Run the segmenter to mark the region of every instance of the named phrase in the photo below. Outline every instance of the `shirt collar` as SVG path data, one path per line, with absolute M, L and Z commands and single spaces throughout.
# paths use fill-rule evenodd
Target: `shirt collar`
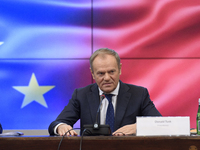
M 118 81 L 118 84 L 114 91 L 113 91 L 110 93 L 108 94 L 112 94 L 117 96 L 119 91 L 120 83 Z M 102 95 L 104 93 L 98 86 L 99 92 L 99 94 Z

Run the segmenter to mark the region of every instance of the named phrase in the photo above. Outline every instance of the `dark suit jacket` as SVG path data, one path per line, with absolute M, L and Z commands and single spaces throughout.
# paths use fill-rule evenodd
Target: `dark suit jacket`
M 3 131 L 3 129 L 1 123 L 0 124 L 0 135 Z
M 120 87 L 117 99 L 117 102 L 115 118 L 115 130 L 116 130 L 125 125 L 136 123 L 136 116 L 161 116 L 161 115 L 155 107 L 152 101 L 150 100 L 149 95 L 147 89 L 142 87 L 128 84 L 126 84 L 120 81 Z M 56 120 L 51 123 L 49 127 L 49 131 L 50 135 L 54 135 L 54 131 L 53 131 L 55 126 L 60 123 L 65 123 L 72 126 L 75 124 L 78 119 L 80 119 L 81 128 L 82 128 L 84 124 L 94 124 L 95 122 L 98 107 L 100 103 L 100 100 L 98 87 L 96 83 L 87 86 L 83 88 L 75 89 L 75 90 L 68 104 L 59 115 Z

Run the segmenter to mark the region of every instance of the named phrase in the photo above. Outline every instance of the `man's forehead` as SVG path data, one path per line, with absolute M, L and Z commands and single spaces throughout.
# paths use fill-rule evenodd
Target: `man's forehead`
M 108 59 L 106 58 L 111 57 L 115 58 L 113 55 L 104 53 L 100 53 L 100 54 L 96 56 L 94 60 L 97 58 L 102 59 Z
M 93 66 L 93 70 L 95 71 L 99 70 L 104 71 L 102 70 L 106 71 L 108 70 L 117 69 L 118 67 L 118 66 L 116 58 L 112 55 L 106 54 L 108 55 L 102 56 L 103 55 L 98 55 L 94 60 L 92 66 Z
M 96 63 L 100 63 L 102 65 L 107 63 L 107 61 L 111 60 L 115 60 L 116 64 L 117 62 L 116 58 L 112 55 L 108 54 L 103 54 L 105 55 L 100 55 L 96 56 L 93 62 L 93 64 Z
M 118 70 L 117 69 L 116 67 L 110 67 L 108 68 L 96 68 L 95 71 L 98 72 L 106 72 Z
M 96 58 L 93 63 L 93 67 L 97 67 L 100 68 L 98 67 L 105 68 L 116 67 L 117 65 L 117 61 L 114 60 L 116 59 L 110 58 L 105 59 L 97 58 Z

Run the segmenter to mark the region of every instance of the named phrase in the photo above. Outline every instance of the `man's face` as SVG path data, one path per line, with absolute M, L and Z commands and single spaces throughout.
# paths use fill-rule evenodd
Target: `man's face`
M 93 78 L 94 79 L 101 90 L 106 93 L 110 93 L 111 92 L 116 88 L 119 81 L 119 78 L 121 74 L 121 63 L 120 66 L 120 70 L 118 67 L 117 62 L 114 56 L 106 54 L 103 56 L 100 55 L 95 58 L 92 65 L 93 67 L 93 73 L 91 69 L 91 71 Z

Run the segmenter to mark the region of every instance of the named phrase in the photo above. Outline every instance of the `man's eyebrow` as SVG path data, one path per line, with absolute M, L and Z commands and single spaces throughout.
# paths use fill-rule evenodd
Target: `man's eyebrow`
M 113 69 L 109 70 L 109 72 L 112 71 L 116 71 L 116 69 Z

